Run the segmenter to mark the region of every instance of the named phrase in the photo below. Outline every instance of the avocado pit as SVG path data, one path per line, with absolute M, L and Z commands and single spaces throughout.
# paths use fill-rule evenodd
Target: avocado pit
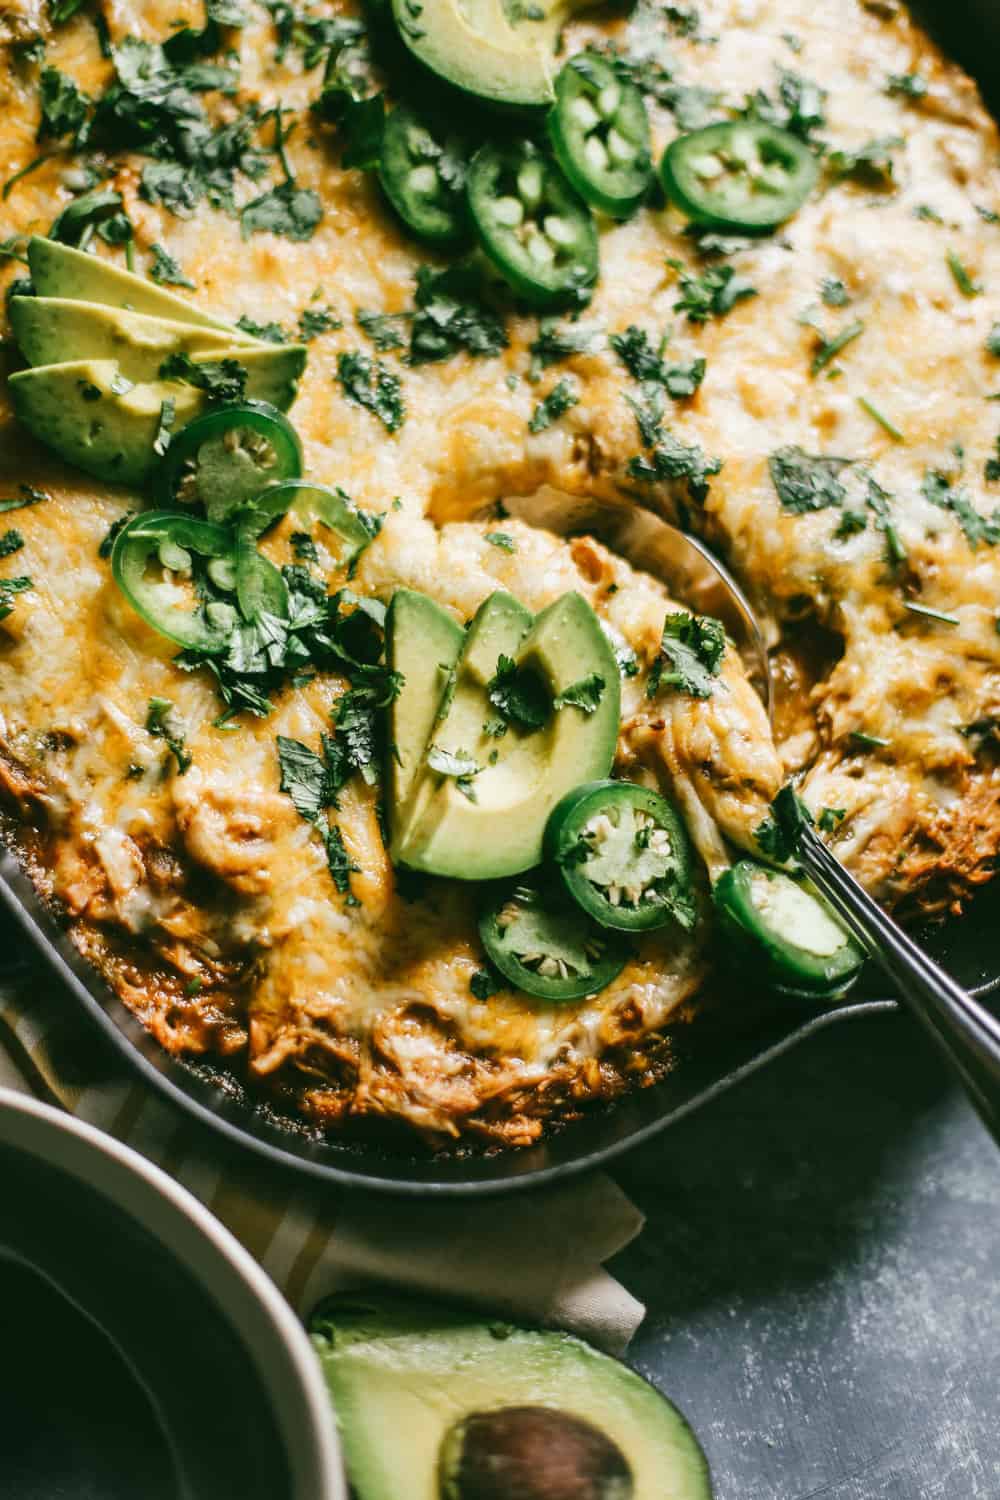
M 449 1429 L 441 1445 L 439 1473 L 441 1500 L 632 1500 L 634 1487 L 631 1469 L 619 1446 L 596 1426 L 578 1416 L 550 1407 L 525 1405 L 468 1414 Z

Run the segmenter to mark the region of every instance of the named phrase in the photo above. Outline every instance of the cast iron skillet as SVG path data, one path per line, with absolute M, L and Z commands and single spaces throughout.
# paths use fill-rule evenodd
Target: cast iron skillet
M 538 1147 L 487 1154 L 412 1156 L 362 1143 L 326 1140 L 256 1104 L 233 1080 L 168 1056 L 76 951 L 9 853 L 0 849 L 0 908 L 9 911 L 24 943 L 32 946 L 122 1057 L 156 1091 L 214 1132 L 309 1177 L 373 1191 L 424 1196 L 491 1195 L 564 1179 L 605 1164 L 659 1132 L 812 1035 L 830 1026 L 897 1009 L 875 986 L 838 1008 L 813 1010 L 796 1006 L 768 1007 L 752 996 L 738 995 L 722 1013 L 685 1027 L 677 1042 L 678 1066 L 664 1081 L 556 1132 Z M 978 896 L 960 922 L 947 923 L 925 935 L 927 949 L 965 987 L 981 995 L 1000 991 L 1000 964 L 995 935 L 1000 928 L 1000 878 Z M 1000 15 L 993 0 L 917 0 L 911 8 L 939 38 L 946 50 L 976 76 L 995 105 L 1000 96 Z M 12 942 L 0 932 L 0 959 L 9 956 Z

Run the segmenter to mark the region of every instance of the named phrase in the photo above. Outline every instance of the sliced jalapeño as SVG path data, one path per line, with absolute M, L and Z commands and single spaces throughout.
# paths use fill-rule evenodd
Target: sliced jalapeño
M 770 988 L 793 997 L 820 1001 L 838 998 L 850 987 L 864 963 L 864 953 L 815 892 L 803 881 L 750 859 L 742 859 L 722 876 L 713 889 L 713 898 L 723 932 L 733 941 L 733 952 L 752 964 Z
M 115 581 L 138 614 L 158 632 L 182 647 L 210 652 L 223 651 L 237 619 L 235 607 L 223 600 L 199 603 L 193 587 L 187 608 L 177 597 L 185 594 L 184 585 L 192 578 L 194 555 L 204 560 L 214 585 L 223 592 L 235 588 L 234 536 L 228 528 L 175 512 L 151 512 L 134 517 L 119 533 L 112 548 L 111 565 Z
M 557 78 L 555 103 L 547 118 L 548 131 L 553 150 L 569 182 L 593 208 L 619 220 L 628 217 L 639 205 L 653 180 L 649 123 L 642 95 L 636 85 L 618 76 L 610 62 L 592 53 L 583 53 L 567 61 Z
M 558 166 L 527 140 L 500 145 L 489 143 L 481 147 L 471 162 L 467 182 L 468 204 L 473 226 L 484 252 L 502 276 L 524 300 L 539 308 L 585 304 L 598 273 L 598 240 L 590 209 L 569 183 Z
M 418 115 L 407 106 L 397 106 L 388 116 L 385 124 L 378 172 L 383 189 L 393 208 L 413 234 L 430 244 L 454 245 L 469 237 L 469 231 L 464 192 L 467 158 L 463 142 Z
M 203 504 L 210 521 L 221 522 L 255 498 L 266 486 L 302 475 L 302 446 L 294 427 L 280 410 L 262 401 L 246 401 L 209 410 L 186 425 L 173 438 L 154 477 L 155 496 L 161 505 Z
M 537 998 L 557 1002 L 572 1000 L 595 994 L 607 987 L 621 973 L 629 952 L 620 936 L 601 929 L 580 910 L 542 893 L 537 886 L 525 880 L 494 894 L 480 920 L 479 933 L 488 959 L 513 987 Z
M 788 132 L 760 120 L 726 121 L 676 138 L 666 150 L 660 169 L 665 194 L 690 218 L 701 225 L 734 232 L 769 231 L 787 220 L 803 205 L 818 177 L 817 159 L 807 144 Z
M 692 891 L 692 858 L 690 840 L 678 814 L 666 799 L 651 789 L 624 781 L 608 780 L 584 784 L 565 796 L 550 815 L 545 834 L 545 853 L 556 866 L 568 894 L 581 910 L 602 926 L 623 931 L 649 930 L 674 921 L 687 930 L 693 926 L 697 914 Z

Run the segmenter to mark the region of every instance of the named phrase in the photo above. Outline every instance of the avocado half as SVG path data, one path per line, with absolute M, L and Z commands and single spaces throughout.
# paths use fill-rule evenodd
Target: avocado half
M 483 1321 L 455 1306 L 413 1301 L 393 1293 L 353 1293 L 328 1298 L 313 1313 L 309 1326 L 334 1404 L 353 1493 L 361 1500 L 501 1500 L 516 1494 L 519 1500 L 713 1500 L 706 1457 L 681 1413 L 636 1373 L 572 1336 Z

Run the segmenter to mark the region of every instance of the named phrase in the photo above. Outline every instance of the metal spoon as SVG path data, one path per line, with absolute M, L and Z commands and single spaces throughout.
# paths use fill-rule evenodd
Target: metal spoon
M 793 815 L 785 820 L 803 870 L 862 946 L 889 977 L 908 1008 L 916 1015 L 947 1059 L 994 1140 L 1000 1145 L 1000 1022 L 938 966 L 867 894 L 807 823 Z M 765 637 L 753 609 L 735 580 L 705 544 L 633 503 L 575 496 L 546 487 L 536 494 L 504 501 L 510 515 L 563 536 L 592 535 L 636 568 L 663 580 L 673 598 L 699 613 L 719 617 L 741 655 L 770 716 L 773 709 L 772 681 Z M 790 792 L 785 790 L 785 808 L 794 807 Z

